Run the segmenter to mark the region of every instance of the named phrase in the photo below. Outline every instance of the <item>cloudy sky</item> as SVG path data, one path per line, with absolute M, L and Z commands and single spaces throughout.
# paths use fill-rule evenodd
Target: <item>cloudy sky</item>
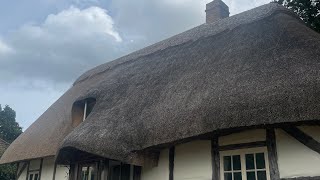
M 17 120 L 24 130 L 30 125 L 55 101 L 69 88 L 75 79 L 88 69 L 126 54 L 201 24 L 205 22 L 205 4 L 212 0 L 78 0 L 11 0 L 9 1 L 1 1 L 0 12 L 0 105 L 9 104 L 17 113 Z M 230 8 L 231 15 L 236 14 L 269 2 L 272 0 L 224 0 Z

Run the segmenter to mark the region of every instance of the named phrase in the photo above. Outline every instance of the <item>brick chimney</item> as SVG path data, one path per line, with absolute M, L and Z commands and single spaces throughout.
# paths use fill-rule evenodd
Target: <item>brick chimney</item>
M 206 5 L 206 11 L 205 9 L 206 15 L 206 23 L 211 23 L 224 18 L 229 17 L 229 7 L 221 0 L 213 0 L 213 1 L 207 4 Z

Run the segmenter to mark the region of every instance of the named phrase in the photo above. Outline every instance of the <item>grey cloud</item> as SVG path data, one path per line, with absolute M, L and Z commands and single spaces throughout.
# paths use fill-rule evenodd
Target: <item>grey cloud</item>
M 111 17 L 102 8 L 94 7 L 82 10 L 73 7 L 55 15 L 49 15 L 45 22 L 39 25 L 25 25 L 11 34 L 6 40 L 16 52 L 3 58 L 2 57 L 0 69 L 1 75 L 5 74 L 17 77 L 28 77 L 32 79 L 39 79 L 57 82 L 69 82 L 75 79 L 82 72 L 105 61 L 111 60 L 123 53 L 122 47 L 126 44 L 114 28 L 113 21 Z

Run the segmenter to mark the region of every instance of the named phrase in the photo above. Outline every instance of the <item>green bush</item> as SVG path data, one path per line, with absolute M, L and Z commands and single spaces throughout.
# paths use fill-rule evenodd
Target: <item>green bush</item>
M 3 180 L 13 180 L 15 179 L 16 165 L 9 164 L 7 165 L 0 165 L 0 179 Z

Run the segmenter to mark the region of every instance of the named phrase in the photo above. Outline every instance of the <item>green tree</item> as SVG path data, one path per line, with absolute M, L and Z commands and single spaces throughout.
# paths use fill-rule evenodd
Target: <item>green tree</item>
M 16 121 L 16 114 L 14 110 L 12 109 L 7 105 L 3 108 L 2 108 L 0 103 L 0 138 L 8 142 L 9 143 L 13 142 L 22 132 L 22 129 Z M 0 165 L 0 179 L 3 180 L 14 180 L 15 178 L 16 165 L 12 165 L 8 164 L 9 165 Z M 0 157 L 1 157 L 4 152 L 0 152 Z
M 0 138 L 8 142 L 9 143 L 13 142 L 22 132 L 22 129 L 16 121 L 16 114 L 14 110 L 12 109 L 7 105 L 2 109 L 1 104 L 0 106 Z
M 320 33 L 320 0 L 274 0 L 274 2 L 276 2 L 295 12 L 309 27 Z

